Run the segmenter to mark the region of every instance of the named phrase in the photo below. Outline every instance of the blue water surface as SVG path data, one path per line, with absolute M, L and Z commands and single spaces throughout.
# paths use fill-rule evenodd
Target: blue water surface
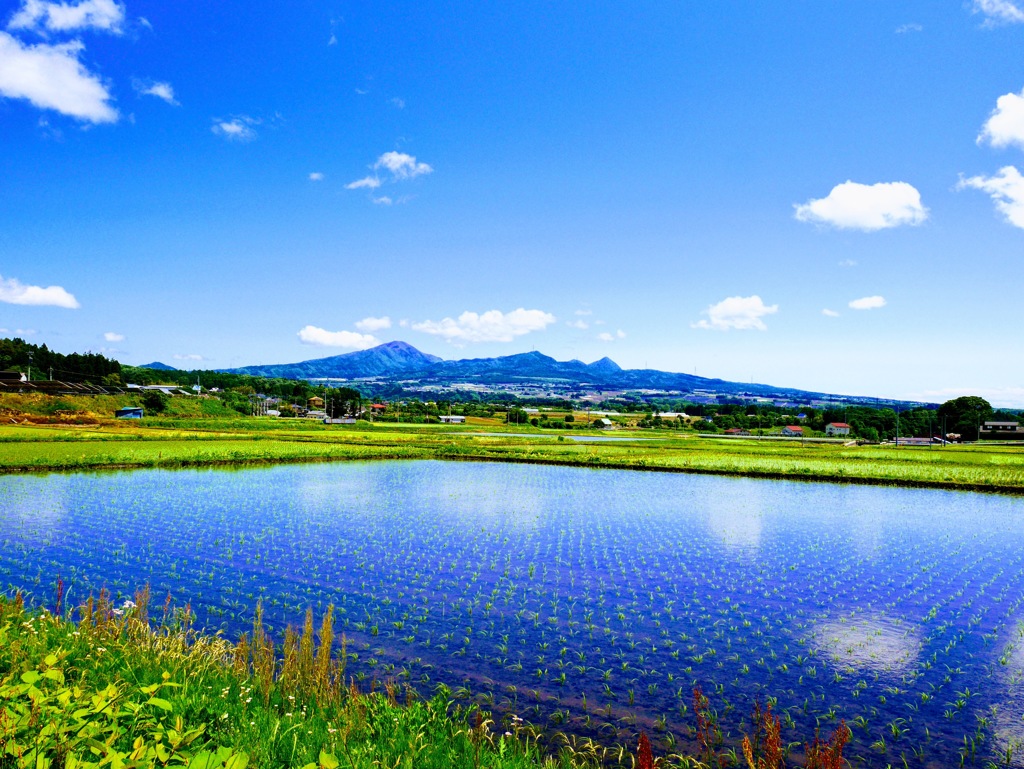
M 619 742 L 648 731 L 660 752 L 693 750 L 693 687 L 700 685 L 718 714 L 728 745 L 736 745 L 755 701 L 773 701 L 784 722 L 784 742 L 802 742 L 845 721 L 855 737 L 847 756 L 864 765 L 938 766 L 992 762 L 1024 767 L 1024 499 L 968 493 L 507 464 L 420 461 L 300 465 L 238 470 L 162 470 L 0 477 L 0 586 L 26 591 L 38 604 L 51 605 L 58 574 L 68 583 L 71 603 L 107 587 L 122 601 L 148 581 L 158 608 L 168 594 L 178 607 L 189 601 L 203 627 L 236 635 L 249 628 L 259 598 L 275 633 L 301 621 L 306 607 L 336 606 L 337 630 L 348 639 L 348 672 L 362 682 L 398 680 L 429 694 L 439 682 L 504 717 L 514 713 L 544 727 Z

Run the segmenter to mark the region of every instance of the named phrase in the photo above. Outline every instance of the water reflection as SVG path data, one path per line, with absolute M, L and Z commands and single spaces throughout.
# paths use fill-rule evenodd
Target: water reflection
M 919 627 L 905 622 L 895 622 L 881 615 L 862 614 L 851 618 L 845 617 L 821 622 L 814 626 L 808 638 L 810 646 L 819 652 L 821 659 L 838 668 L 854 669 L 862 673 L 868 672 L 891 675 L 902 675 L 914 669 L 920 656 L 922 647 L 922 634 Z

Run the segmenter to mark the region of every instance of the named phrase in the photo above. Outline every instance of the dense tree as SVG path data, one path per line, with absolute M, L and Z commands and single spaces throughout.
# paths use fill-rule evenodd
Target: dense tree
M 20 338 L 0 339 L 0 369 L 11 369 L 27 372 L 31 366 L 33 379 L 49 379 L 52 371 L 52 379 L 68 382 L 79 383 L 85 382 L 101 384 L 105 377 L 121 373 L 121 365 L 118 361 L 106 358 L 102 355 L 90 353 L 81 354 L 77 353 L 66 355 L 52 351 L 45 344 L 40 346 L 31 344 Z
M 977 440 L 980 425 L 991 418 L 993 413 L 992 407 L 988 401 L 978 396 L 963 396 L 945 402 L 938 409 L 938 416 L 940 420 L 944 420 L 947 432 L 961 433 L 964 440 Z
M 146 390 L 142 397 L 142 404 L 146 412 L 150 414 L 158 414 L 162 413 L 167 409 L 170 399 L 168 395 L 158 390 Z

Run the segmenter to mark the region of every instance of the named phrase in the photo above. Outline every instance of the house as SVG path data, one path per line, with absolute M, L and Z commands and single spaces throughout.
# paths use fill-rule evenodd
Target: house
M 141 407 L 123 407 L 115 411 L 115 417 L 119 419 L 142 419 L 144 415 L 144 409 Z
M 792 425 L 783 427 L 781 434 L 788 437 L 804 437 L 804 431 L 802 426 L 795 426 Z
M 466 421 L 466 417 L 461 415 L 442 415 L 438 417 L 440 421 L 445 424 L 464 424 Z
M 26 376 L 21 372 L 9 370 L 0 371 L 0 382 L 5 382 L 20 383 L 26 381 Z
M 610 419 L 606 418 L 599 418 L 593 421 L 592 426 L 599 429 L 607 429 L 612 427 L 613 423 Z
M 729 428 L 724 431 L 723 435 L 736 436 L 749 436 L 751 433 L 748 431 L 741 428 Z
M 827 424 L 826 428 L 826 435 L 831 436 L 847 436 L 850 432 L 850 425 L 846 423 L 835 422 Z
M 1024 430 L 1018 422 L 992 421 L 983 422 L 979 435 L 979 439 L 984 440 L 1024 440 Z
M 325 405 L 324 399 L 317 396 L 313 396 L 308 399 L 307 405 L 310 410 L 322 410 Z
M 385 411 L 387 407 L 387 404 L 379 403 L 375 403 L 371 405 L 372 413 L 381 413 Z

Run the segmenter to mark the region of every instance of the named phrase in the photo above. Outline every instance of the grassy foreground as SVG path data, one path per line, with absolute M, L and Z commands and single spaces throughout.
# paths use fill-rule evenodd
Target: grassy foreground
M 0 425 L 0 472 L 12 472 L 142 467 L 172 467 L 372 459 L 437 459 L 530 462 L 610 468 L 659 470 L 1018 493 L 1024 492 L 1024 447 L 987 445 L 936 447 L 847 446 L 840 444 L 697 438 L 659 431 L 616 431 L 613 437 L 626 441 L 587 443 L 529 429 L 491 434 L 473 434 L 481 431 L 499 432 L 493 425 L 468 427 L 380 425 L 329 426 L 296 420 L 226 419 L 144 421 L 140 424 L 110 421 L 93 425 Z
M 189 630 L 187 610 L 155 629 L 148 622 L 144 595 L 135 607 L 117 610 L 104 599 L 88 604 L 77 624 L 44 611 L 27 611 L 19 600 L 0 599 L 0 767 L 20 769 L 181 766 L 238 769 L 248 766 L 317 769 L 392 767 L 524 769 L 591 766 L 594 757 L 565 750 L 558 756 L 544 755 L 526 729 L 512 723 L 511 732 L 495 731 L 486 714 L 453 706 L 444 690 L 428 701 L 415 700 L 393 685 L 377 693 L 361 693 L 344 685 L 344 658 L 332 653 L 330 641 L 316 646 L 311 617 L 303 634 L 290 633 L 281 654 L 259 629 L 236 645 L 218 637 L 201 636 Z

